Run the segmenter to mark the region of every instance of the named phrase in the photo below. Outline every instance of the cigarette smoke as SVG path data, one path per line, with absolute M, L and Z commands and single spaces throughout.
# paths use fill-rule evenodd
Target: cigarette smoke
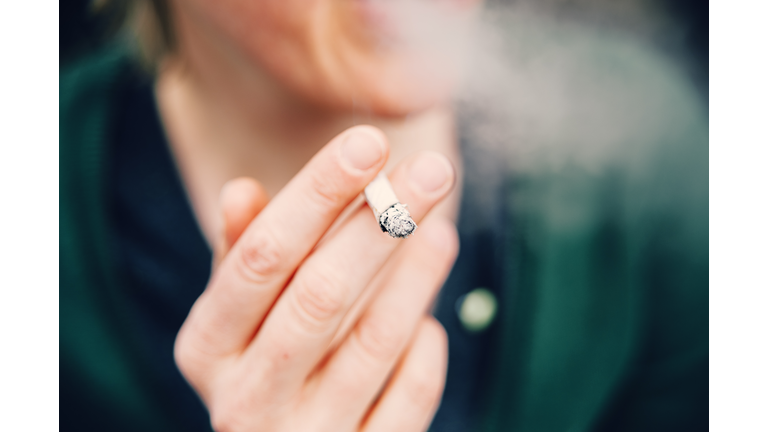
M 706 199 L 706 109 L 682 66 L 658 51 L 659 40 L 676 38 L 667 21 L 654 15 L 637 2 L 587 2 L 583 9 L 563 7 L 564 2 L 552 0 L 489 4 L 475 12 L 470 24 L 458 17 L 468 14 L 450 2 L 396 0 L 388 3 L 402 17 L 400 34 L 434 64 L 429 68 L 419 65 L 419 69 L 434 72 L 458 67 L 461 78 L 454 98 L 465 159 L 467 187 L 474 191 L 470 198 L 478 211 L 470 217 L 478 226 L 488 225 L 500 200 L 494 193 L 511 172 L 520 175 L 567 175 L 572 172 L 597 179 L 617 173 L 636 182 L 658 182 L 658 192 L 653 197 L 637 195 L 634 200 L 650 206 L 686 207 L 679 202 Z M 553 212 L 563 226 L 578 224 L 580 209 L 575 204 Z M 517 205 L 533 205 L 537 197 L 522 196 Z M 610 24 L 609 17 L 620 17 L 621 26 Z M 658 168 L 665 164 L 671 168 L 659 176 Z M 580 191 L 562 191 L 566 195 Z

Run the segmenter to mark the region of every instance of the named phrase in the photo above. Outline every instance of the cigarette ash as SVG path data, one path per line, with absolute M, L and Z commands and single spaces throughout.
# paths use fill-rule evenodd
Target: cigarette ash
M 383 232 L 387 233 L 394 238 L 406 238 L 413 233 L 417 226 L 407 210 L 405 205 L 398 203 L 396 203 L 380 214 L 379 219 L 380 227 Z

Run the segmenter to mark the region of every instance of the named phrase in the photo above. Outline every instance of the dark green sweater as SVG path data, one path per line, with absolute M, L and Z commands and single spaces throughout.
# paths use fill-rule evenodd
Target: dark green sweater
M 641 169 L 620 161 L 606 162 L 599 167 L 586 167 L 575 159 L 559 164 L 536 163 L 506 174 L 508 228 L 497 234 L 504 237 L 503 268 L 510 295 L 502 297 L 494 347 L 493 377 L 485 390 L 485 430 L 538 431 L 623 430 L 631 431 L 702 430 L 708 427 L 708 271 L 707 146 L 706 123 L 691 101 L 672 95 L 674 126 L 655 135 Z M 106 153 L 118 108 L 115 101 L 131 62 L 121 50 L 97 54 L 61 72 L 60 82 L 60 361 L 62 393 L 73 411 L 62 415 L 90 416 L 83 424 L 112 425 L 111 430 L 178 430 L 180 422 L 163 409 L 139 355 L 142 343 L 130 327 L 121 304 L 120 285 L 110 247 L 105 182 Z

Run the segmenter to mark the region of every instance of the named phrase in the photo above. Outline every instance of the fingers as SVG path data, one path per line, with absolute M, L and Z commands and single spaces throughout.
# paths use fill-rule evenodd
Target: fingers
M 386 432 L 393 431 L 414 432 L 427 430 L 439 405 L 444 386 L 447 367 L 447 337 L 444 329 L 433 317 L 427 317 L 421 322 L 413 342 L 378 401 L 371 411 L 362 428 L 363 432 Z
M 369 208 L 363 207 L 356 212 L 336 235 L 322 245 L 307 258 L 270 314 L 253 343 L 246 350 L 244 363 L 254 370 L 247 374 L 261 379 L 267 370 L 270 378 L 285 383 L 293 379 L 293 386 L 298 387 L 325 355 L 331 340 L 342 319 L 352 304 L 384 264 L 398 245 L 403 244 L 403 240 L 394 239 L 381 232 Z M 415 156 L 398 166 L 389 178 L 399 198 L 408 204 L 413 218 L 418 223 L 434 205 L 450 191 L 454 178 L 453 170 L 446 158 L 436 153 L 425 152 Z M 419 236 L 418 230 L 413 238 L 405 241 L 413 240 Z M 287 390 L 292 386 L 284 385 Z
M 218 358 L 238 354 L 249 342 L 257 327 L 288 279 L 345 206 L 358 195 L 383 166 L 388 156 L 388 146 L 382 133 L 373 127 L 359 126 L 348 130 L 336 137 L 317 154 L 283 189 L 246 229 L 216 270 L 206 290 L 193 307 L 177 337 L 176 350 L 177 363 L 186 376 L 195 375 L 193 368 Z
M 317 377 L 316 399 L 320 401 L 333 400 L 337 402 L 332 409 L 324 408 L 326 415 L 338 419 L 346 418 L 357 423 L 370 407 L 370 403 L 380 391 L 424 315 L 429 305 L 446 278 L 458 252 L 458 238 L 453 224 L 443 218 L 425 222 L 418 237 L 414 237 L 404 250 L 398 251 L 398 267 L 357 323 L 348 337 L 328 361 Z
M 228 181 L 222 189 L 220 196 L 220 208 L 222 220 L 220 233 L 214 248 L 214 268 L 218 267 L 218 265 L 250 223 L 266 205 L 269 200 L 268 194 L 261 184 L 252 178 L 242 177 Z

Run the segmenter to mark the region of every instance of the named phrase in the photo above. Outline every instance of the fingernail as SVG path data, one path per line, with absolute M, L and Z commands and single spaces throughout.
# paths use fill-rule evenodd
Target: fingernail
M 448 181 L 452 174 L 452 166 L 445 156 L 438 153 L 429 152 L 421 155 L 412 164 L 409 171 L 409 178 L 412 185 L 417 189 L 423 192 L 428 193 L 433 192 L 439 189 Z
M 342 157 L 354 168 L 361 170 L 367 170 L 376 164 L 383 156 L 383 144 L 370 134 L 363 132 L 354 132 L 346 136 L 342 144 L 341 151 Z

